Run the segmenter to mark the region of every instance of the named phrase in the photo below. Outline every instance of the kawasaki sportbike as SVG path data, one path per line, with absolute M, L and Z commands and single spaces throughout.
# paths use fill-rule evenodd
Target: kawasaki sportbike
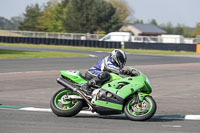
M 57 79 L 58 83 L 66 88 L 62 89 L 55 93 L 51 100 L 50 105 L 52 110 L 55 114 L 59 116 L 68 117 L 73 116 L 77 114 L 83 109 L 88 109 L 93 112 L 95 112 L 101 115 L 107 115 L 120 114 L 124 113 L 131 120 L 138 121 L 142 121 L 147 120 L 153 116 L 157 109 L 156 103 L 150 94 L 152 92 L 152 88 L 150 83 L 147 77 L 143 73 L 138 70 L 134 68 L 130 67 L 135 76 L 130 76 L 118 75 L 110 72 L 111 79 L 101 86 L 94 88 L 91 96 L 87 96 L 84 92 L 80 90 L 81 85 L 87 83 L 87 79 L 84 77 L 80 71 L 60 71 L 61 77 Z

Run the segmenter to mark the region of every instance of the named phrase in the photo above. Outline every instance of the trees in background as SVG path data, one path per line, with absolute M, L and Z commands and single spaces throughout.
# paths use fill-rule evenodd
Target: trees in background
M 193 36 L 192 36 L 191 32 L 191 28 L 187 26 L 179 24 L 175 26 L 173 26 L 169 21 L 167 24 L 163 24 L 159 25 L 160 28 L 164 30 L 169 34 L 184 35 L 182 36 L 189 37 L 195 37 Z
M 20 22 L 19 29 L 22 30 L 42 31 L 55 32 L 72 32 L 87 33 L 85 32 L 93 33 L 99 31 L 108 32 L 112 31 L 116 31 L 122 26 L 123 22 L 120 18 L 116 8 L 109 2 L 104 0 L 63 0 L 60 2 L 53 2 L 49 1 L 44 7 L 39 7 L 38 4 L 28 6 L 25 13 L 24 14 L 24 21 Z
M 134 24 L 144 24 L 143 20 L 140 20 L 138 19 L 134 21 Z
M 129 22 L 129 17 L 131 17 L 131 12 L 133 12 L 129 6 L 126 2 L 125 0 L 107 0 L 116 8 L 116 12 L 119 17 L 119 21 L 124 22 Z
M 11 30 L 18 30 L 19 25 L 20 21 L 23 21 L 23 16 L 13 16 L 15 17 L 11 17 L 10 22 L 12 23 L 13 27 L 12 26 Z
M 10 20 L 3 17 L 0 17 L 0 30 L 17 30 L 19 25 L 19 21 L 23 20 L 22 19 L 22 17 L 18 16 L 20 17 L 12 17 Z
M 6 29 L 10 29 L 14 26 L 13 25 L 10 20 L 7 19 L 3 17 L 0 17 L 0 29 L 4 30 Z
M 38 19 L 41 15 L 41 9 L 38 4 L 32 5 L 34 4 L 27 6 L 26 11 L 23 15 L 24 15 L 24 20 L 19 23 L 19 27 L 17 27 L 21 30 L 37 31 L 38 29 L 37 30 L 38 20 L 40 19 Z
M 155 19 L 152 19 L 149 23 L 154 25 L 157 26 L 158 26 L 158 25 Z
M 166 24 L 158 24 L 156 20 L 154 19 L 151 20 L 147 23 L 152 24 L 153 24 L 166 31 L 168 33 L 166 34 L 171 34 L 182 35 L 186 37 L 195 37 L 193 33 L 192 35 L 191 29 L 190 27 L 183 25 L 179 24 L 175 26 L 173 26 L 171 22 L 169 22 Z M 134 23 L 137 24 L 144 24 L 143 20 L 135 20 Z
M 18 29 L 23 30 L 34 31 L 57 32 L 68 32 L 91 33 L 105 33 L 113 31 L 118 31 L 121 26 L 125 23 L 130 22 L 131 10 L 126 3 L 125 0 L 61 0 L 59 1 L 51 0 L 42 6 L 37 5 L 39 4 L 31 5 L 27 6 L 24 15 L 23 19 L 20 17 L 14 17 L 9 20 L 2 17 L 0 17 L 0 29 L 13 30 Z M 169 34 L 178 34 L 182 35 L 186 37 L 194 37 L 200 34 L 200 24 L 198 24 L 192 33 L 192 28 L 187 26 L 179 24 L 174 26 L 169 22 L 165 24 L 158 24 L 155 19 L 151 19 L 148 23 L 154 24 L 164 30 Z M 136 20 L 133 23 L 145 24 L 143 20 Z
M 193 37 L 194 36 L 200 35 L 200 24 L 199 22 L 196 26 L 196 27 L 192 33 Z
M 103 0 L 70 0 L 70 2 L 68 3 L 66 11 L 65 10 L 66 17 L 63 22 L 64 27 L 68 32 L 93 33 L 97 31 L 103 31 L 105 32 L 116 31 L 122 26 L 122 22 L 119 21 L 119 17 L 116 13 L 116 8 L 113 7 L 112 4 Z
M 45 4 L 43 11 L 41 12 L 41 16 L 38 17 L 38 22 L 36 26 L 36 29 L 40 30 L 39 31 L 56 32 L 60 32 L 64 31 L 62 23 L 63 15 L 63 8 L 61 3 L 56 3 L 48 2 L 46 6 Z

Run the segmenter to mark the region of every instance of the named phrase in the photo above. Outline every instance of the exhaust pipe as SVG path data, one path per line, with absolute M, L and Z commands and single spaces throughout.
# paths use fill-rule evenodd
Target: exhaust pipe
M 61 77 L 59 78 L 57 78 L 57 82 L 63 86 L 69 88 L 74 91 L 76 92 L 77 90 L 78 89 L 68 83 L 67 82 L 66 80 Z
M 84 94 L 81 92 L 83 91 L 81 91 L 75 87 L 71 85 L 69 84 L 71 83 L 66 83 L 69 81 L 67 81 L 61 77 L 57 79 L 57 82 L 63 86 L 68 88 L 74 91 L 75 92 L 77 92 L 82 98 L 83 96 L 83 99 L 87 102 L 90 107 L 94 109 L 94 107 Z

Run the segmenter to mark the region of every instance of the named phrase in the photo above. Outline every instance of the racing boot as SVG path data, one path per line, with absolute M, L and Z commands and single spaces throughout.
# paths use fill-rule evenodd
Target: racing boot
M 87 94 L 85 95 L 91 95 L 92 94 L 92 90 L 91 87 L 96 85 L 97 78 L 94 78 L 90 80 L 86 83 L 81 86 L 80 90 L 81 90 L 85 93 Z
M 80 89 L 81 90 L 87 95 L 91 95 L 92 93 L 92 91 L 89 86 L 88 83 L 86 83 L 82 85 Z

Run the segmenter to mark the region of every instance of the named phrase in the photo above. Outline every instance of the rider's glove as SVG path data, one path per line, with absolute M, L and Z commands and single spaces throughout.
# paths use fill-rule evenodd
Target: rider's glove
M 125 75 L 132 75 L 132 71 L 130 70 L 122 70 L 121 69 L 120 74 Z

